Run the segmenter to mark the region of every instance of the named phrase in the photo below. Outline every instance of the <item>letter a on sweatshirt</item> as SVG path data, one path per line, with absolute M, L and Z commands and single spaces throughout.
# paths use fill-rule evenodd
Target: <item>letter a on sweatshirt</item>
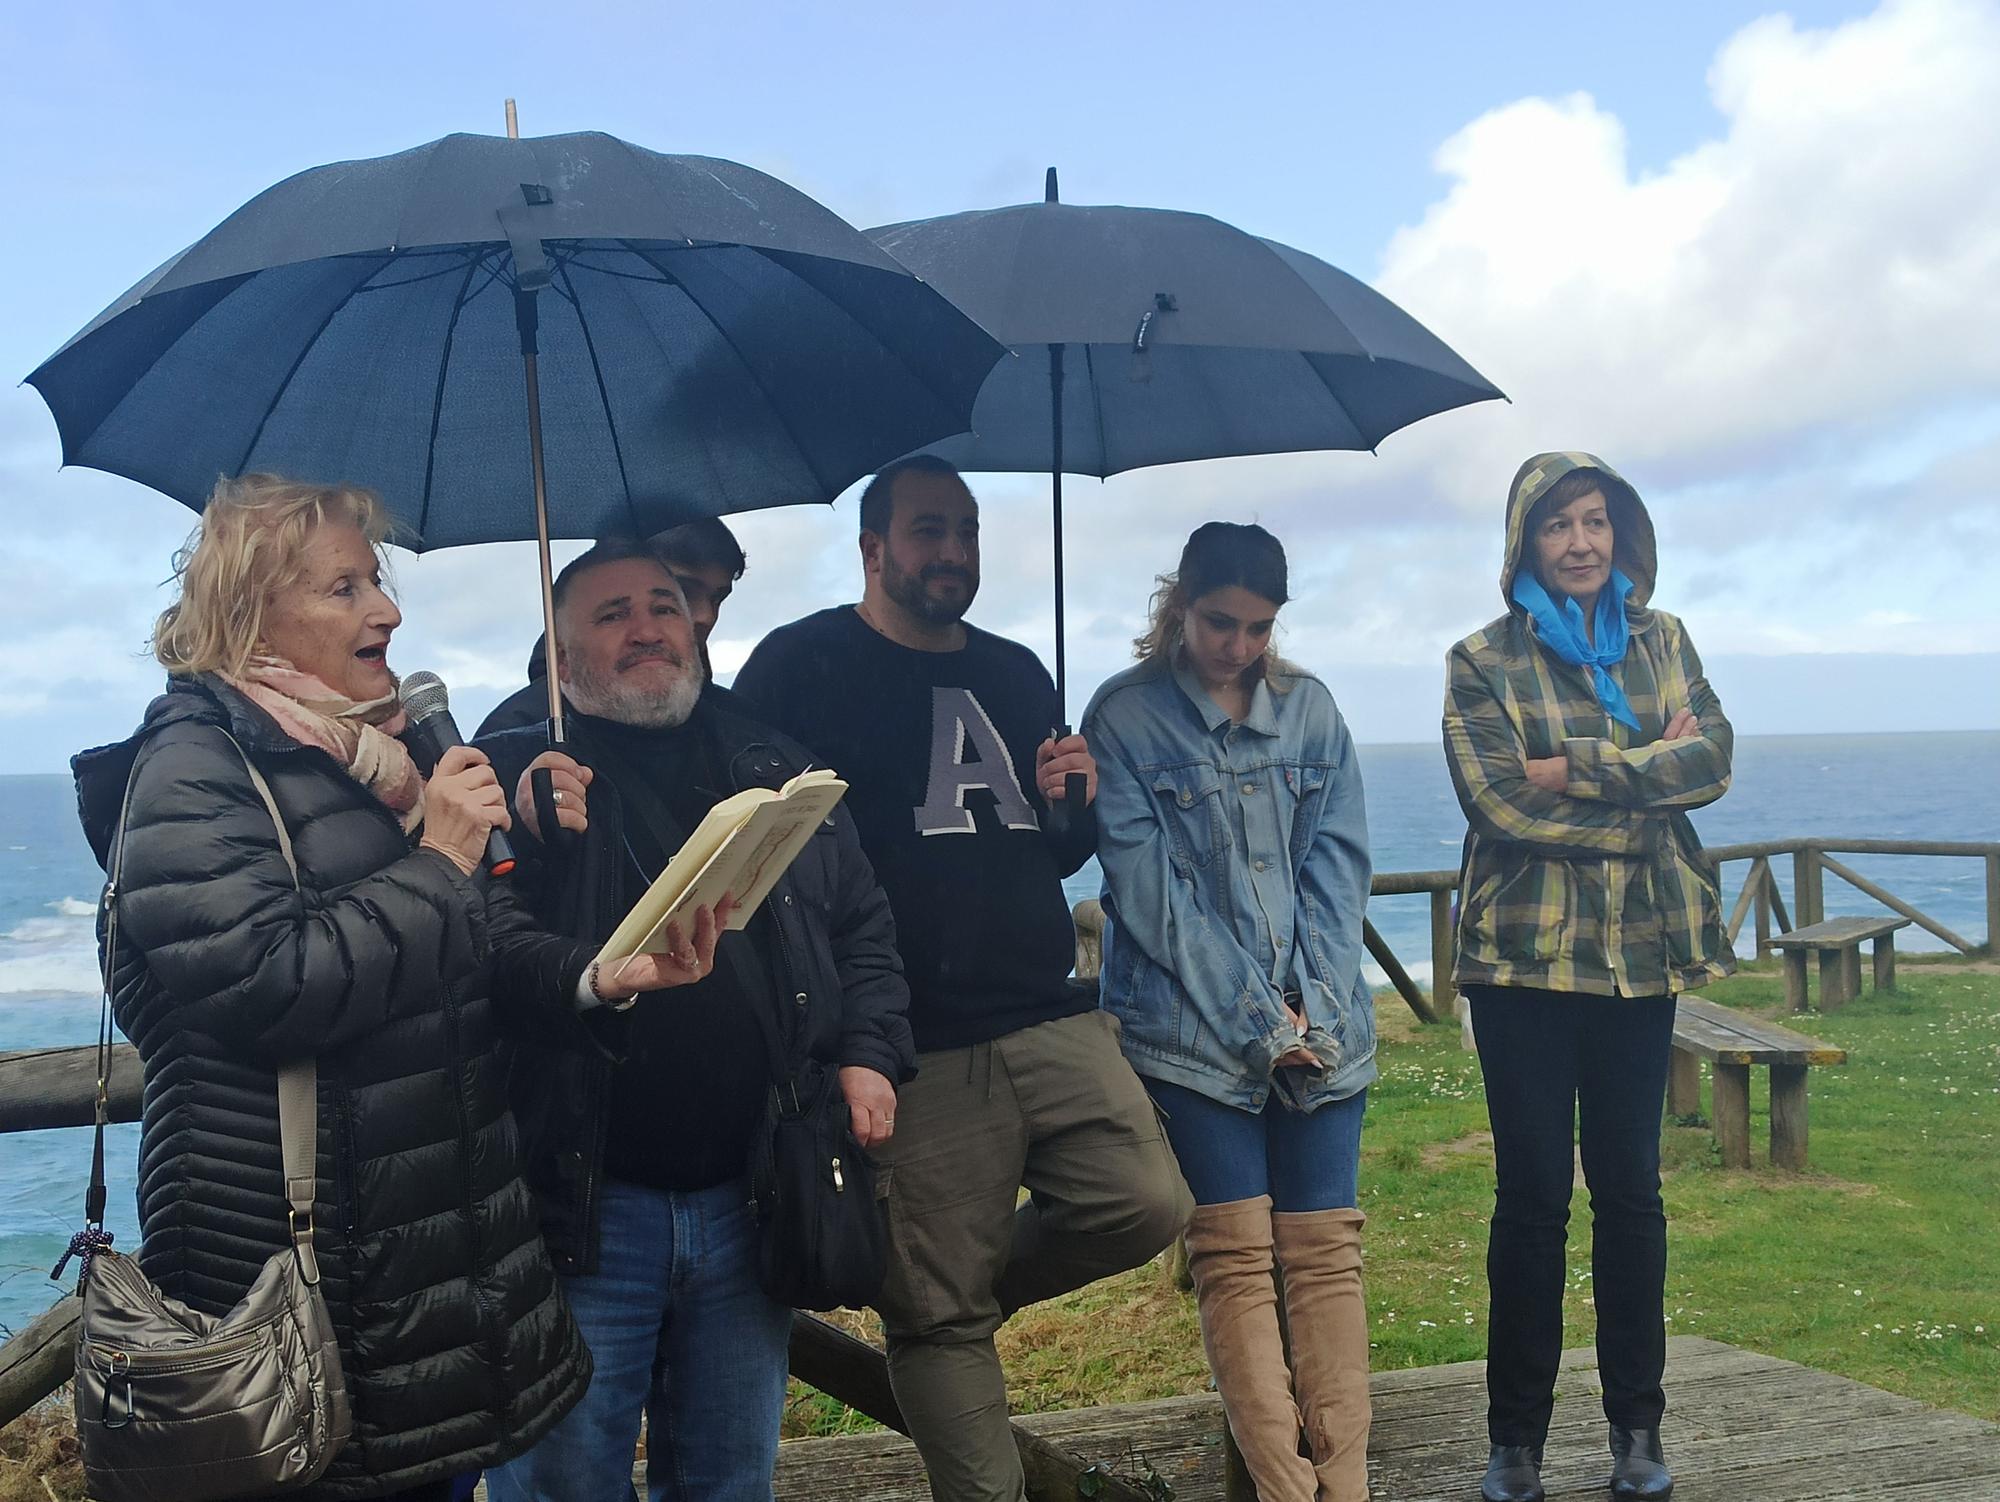
M 924 803 L 914 810 L 916 831 L 923 836 L 975 832 L 974 814 L 964 806 L 967 793 L 976 790 L 990 791 L 996 801 L 996 813 L 1005 829 L 1038 830 L 1038 818 L 1023 794 L 1007 747 L 991 720 L 970 689 L 937 686 L 933 688 L 933 720 L 927 789 Z

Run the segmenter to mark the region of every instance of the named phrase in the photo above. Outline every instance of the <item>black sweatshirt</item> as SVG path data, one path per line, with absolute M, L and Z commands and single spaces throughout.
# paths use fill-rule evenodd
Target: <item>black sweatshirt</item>
M 773 631 L 756 649 L 732 685 L 748 712 L 802 742 L 851 785 L 845 801 L 891 906 L 911 997 L 910 1019 L 919 1052 L 968 1046 L 1095 1006 L 1095 992 L 1071 982 L 1075 934 L 1061 880 L 1088 860 L 1094 839 L 1089 821 L 1060 848 L 1043 830 L 1047 811 L 1035 783 L 1035 755 L 1058 714 L 1053 682 L 1029 649 L 968 626 L 963 649 L 940 653 L 902 647 L 873 631 L 851 606 L 820 612 Z
M 714 971 L 702 981 L 642 997 L 630 1013 L 625 1052 L 612 1075 L 604 1165 L 609 1176 L 659 1190 L 688 1191 L 712 1187 L 744 1174 L 770 1075 L 766 1047 L 751 1008 L 777 1009 L 770 974 L 757 951 L 758 919 L 744 931 L 723 935 Z M 638 898 L 712 806 L 726 795 L 726 781 L 696 727 L 651 730 L 581 715 L 575 717 L 621 792 L 625 823 L 624 900 L 627 907 Z M 761 997 L 745 994 L 745 983 L 763 989 Z M 648 820 L 649 805 L 665 817 Z

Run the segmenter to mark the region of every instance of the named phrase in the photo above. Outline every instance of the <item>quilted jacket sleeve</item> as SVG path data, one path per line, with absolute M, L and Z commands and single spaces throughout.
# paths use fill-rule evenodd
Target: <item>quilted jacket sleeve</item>
M 164 733 L 141 752 L 127 826 L 119 905 L 119 943 L 139 954 L 187 1026 L 240 1045 L 247 1054 L 276 1061 L 339 1046 L 398 1017 L 434 1009 L 449 985 L 475 972 L 486 956 L 485 906 L 478 888 L 438 853 L 416 850 L 335 894 L 316 890 L 308 872 L 300 889 L 281 850 L 272 818 L 235 747 L 218 728 L 191 726 Z

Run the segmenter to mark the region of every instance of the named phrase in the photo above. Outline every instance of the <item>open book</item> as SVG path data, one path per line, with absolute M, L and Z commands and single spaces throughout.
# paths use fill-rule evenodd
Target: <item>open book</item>
M 637 953 L 665 953 L 669 948 L 668 927 L 678 923 L 684 941 L 691 936 L 695 909 L 716 904 L 732 892 L 737 903 L 727 927 L 742 930 L 775 884 L 843 797 L 848 785 L 827 768 L 800 773 L 777 790 L 753 787 L 715 805 L 602 947 L 598 960 L 608 968 Z

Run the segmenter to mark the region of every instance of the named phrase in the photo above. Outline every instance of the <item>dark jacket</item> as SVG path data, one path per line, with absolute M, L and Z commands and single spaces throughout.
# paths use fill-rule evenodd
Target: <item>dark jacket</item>
M 774 952 L 763 956 L 778 984 L 788 1049 L 835 1066 L 865 1065 L 898 1084 L 915 1073 L 915 1054 L 907 1018 L 908 1000 L 891 913 L 846 810 L 839 808 L 766 899 L 775 935 Z M 620 1055 L 629 1014 L 597 1010 L 587 1014 L 590 1043 L 564 1049 L 525 1051 L 513 1079 L 513 1101 L 523 1132 L 526 1172 L 541 1201 L 544 1233 L 555 1265 L 564 1272 L 593 1272 L 597 1260 L 598 1206 L 613 1066 Z M 517 889 L 547 929 L 597 946 L 622 918 L 623 804 L 608 774 L 598 770 L 588 792 L 588 830 L 550 852 L 516 827 Z M 733 792 L 753 787 L 776 788 L 814 763 L 804 749 L 704 694 L 699 706 Z M 548 745 L 540 726 L 530 726 L 481 740 L 505 788 L 514 788 L 524 768 Z M 587 766 L 593 763 L 583 725 L 562 749 Z
M 497 1041 L 492 939 L 527 921 L 505 895 L 413 845 L 389 811 L 322 751 L 292 742 L 264 712 L 215 679 L 174 680 L 130 740 L 77 756 L 74 763 L 83 826 L 101 863 L 107 862 L 129 771 L 137 763 L 126 841 L 113 991 L 115 1019 L 142 1056 L 145 1079 L 139 1186 L 143 1269 L 166 1293 L 210 1314 L 231 1308 L 287 1236 L 276 1104 L 277 1065 L 311 1053 L 318 1069 L 316 1245 L 353 1409 L 355 1431 L 311 1496 L 378 1497 L 512 1457 L 537 1440 L 583 1393 L 591 1361 L 558 1292 L 522 1178 Z M 264 805 L 230 736 L 259 766 L 283 814 L 300 865 L 297 888 Z M 513 993 L 510 1005 L 531 1011 L 537 998 Z M 550 984 L 523 973 L 509 985 Z

